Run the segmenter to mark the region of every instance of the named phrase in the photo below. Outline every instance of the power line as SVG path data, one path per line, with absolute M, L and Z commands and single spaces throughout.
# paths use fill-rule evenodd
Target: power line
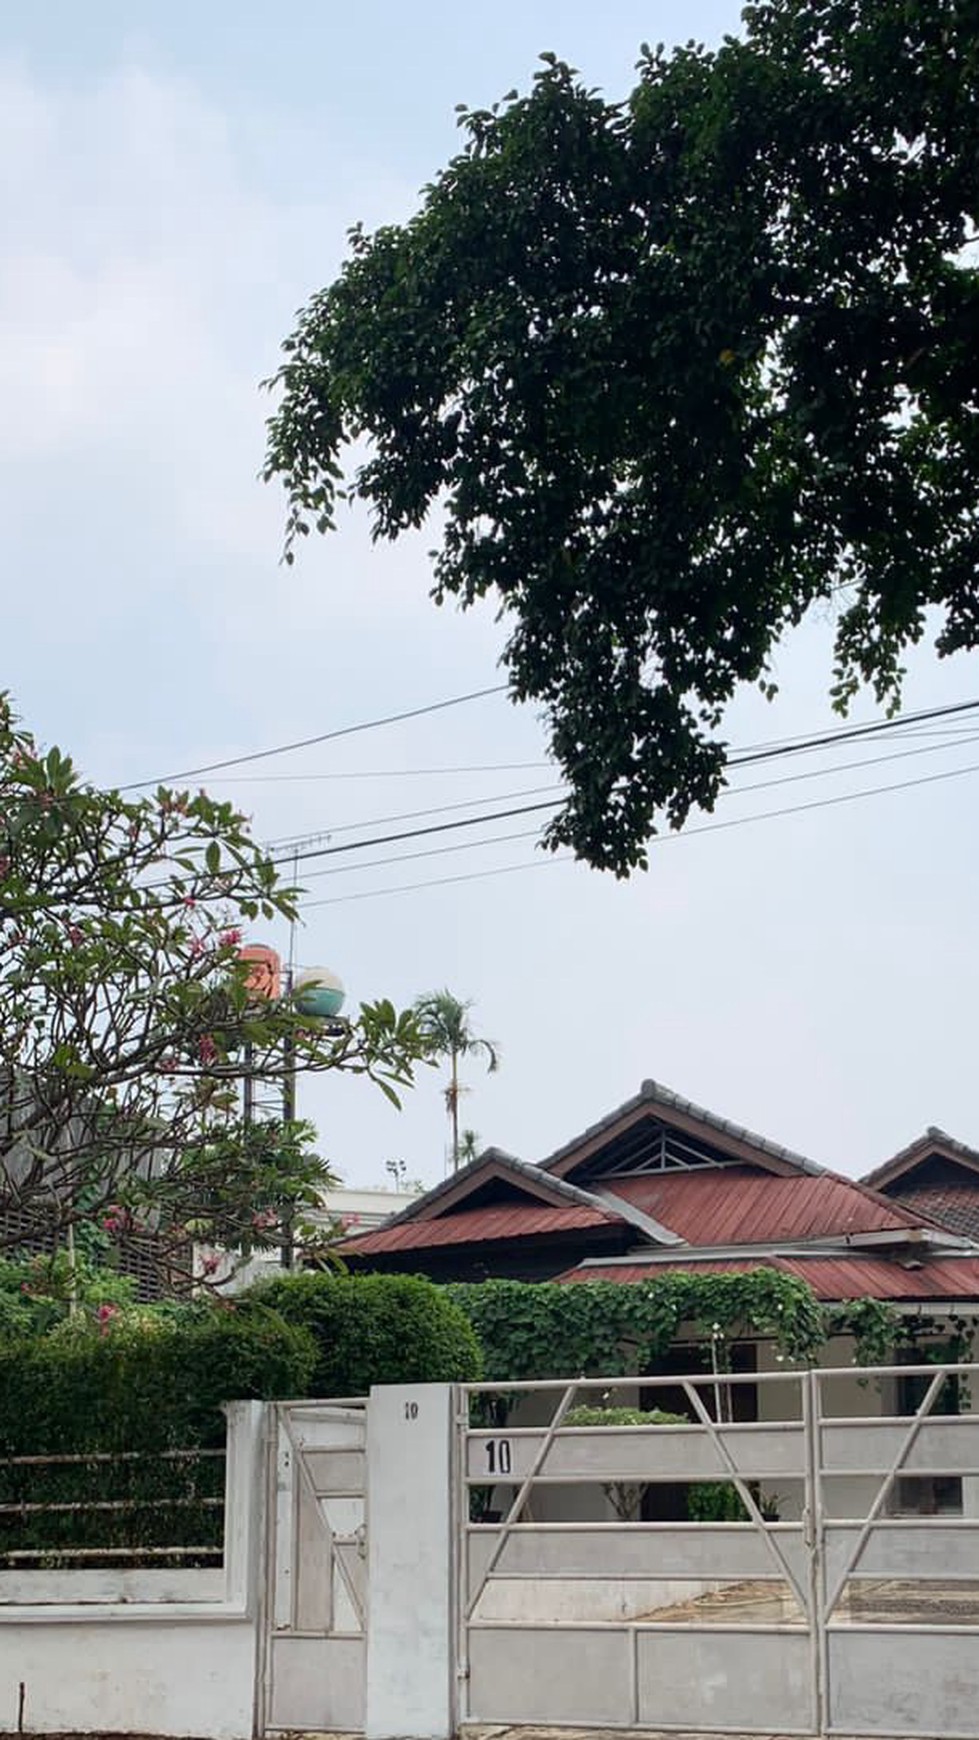
M 979 740 L 979 733 L 974 732 L 958 744 L 932 743 L 912 749 L 898 751 L 836 766 L 818 768 L 738 787 L 728 787 L 719 794 L 721 799 L 740 796 L 815 779 L 828 778 L 870 767 L 958 748 Z M 373 860 L 366 864 L 347 865 L 309 873 L 305 880 L 311 881 L 352 871 L 391 866 L 421 858 L 476 849 L 519 838 L 539 838 L 539 830 L 530 830 L 517 834 L 498 835 L 484 840 L 472 840 L 448 847 L 427 849 L 417 853 L 401 853 Z M 685 831 L 696 832 L 696 827 Z
M 555 766 L 552 761 L 541 760 L 515 763 L 459 765 L 436 767 L 332 771 L 298 774 L 275 774 L 244 776 L 231 776 L 216 783 L 222 784 L 292 783 L 423 777 L 440 777 L 518 771 L 535 771 Z
M 312 860 L 404 841 L 558 808 L 561 798 L 534 804 L 516 807 L 384 835 L 373 836 L 367 839 L 305 850 L 273 852 L 268 860 L 275 866 L 293 866 Z M 907 715 L 901 720 L 885 721 L 809 738 L 790 741 L 779 747 L 751 750 L 729 758 L 728 767 L 746 766 L 792 754 L 807 752 L 896 729 L 903 724 L 953 714 L 959 714 L 979 708 L 979 699 Z M 351 824 L 351 829 L 383 824 L 383 822 Z M 450 808 L 466 806 L 440 806 L 435 813 L 443 813 Z M 694 827 L 684 832 L 691 833 L 703 831 Z M 489 798 L 472 802 L 502 801 Z M 446 707 L 457 703 L 447 702 L 437 704 Z
M 905 728 L 912 725 L 974 711 L 979 707 L 979 698 L 969 701 L 903 715 L 890 719 L 841 729 L 817 735 L 783 740 L 781 744 L 761 745 L 730 755 L 727 760 L 728 767 L 750 765 L 778 756 L 804 753 L 846 742 Z
M 561 800 L 555 799 L 535 804 L 521 806 L 477 816 L 464 817 L 450 822 L 430 824 L 424 828 L 405 830 L 389 835 L 373 836 L 367 840 L 355 841 L 275 856 L 270 860 L 275 866 L 284 865 L 298 866 L 299 863 L 388 844 L 396 844 L 404 841 L 496 821 L 507 820 L 526 814 L 537 813 L 558 808 Z M 694 828 L 683 830 L 688 833 L 702 831 Z M 948 775 L 930 776 L 939 779 Z M 670 838 L 668 834 L 657 838 Z
M 761 762 L 780 759 L 785 755 L 814 752 L 823 748 L 833 748 L 841 741 L 860 740 L 866 736 L 894 731 L 903 720 L 881 720 L 868 726 L 845 727 L 842 734 L 826 734 L 812 738 L 791 738 L 745 750 L 729 757 L 728 767 L 752 767 Z M 392 816 L 375 816 L 368 821 L 347 821 L 329 829 L 330 837 L 339 833 L 355 833 L 358 828 L 383 828 L 397 821 L 413 821 L 424 816 L 442 816 L 461 809 L 473 809 L 480 804 L 505 804 L 513 797 L 535 797 L 540 792 L 559 792 L 561 785 L 527 786 L 517 792 L 500 792 L 488 797 L 472 797 L 453 804 L 437 804 L 426 809 L 408 809 Z M 287 848 L 295 843 L 289 838 L 268 841 L 270 854 L 283 853 L 282 861 L 287 861 Z M 837 773 L 846 769 L 832 768 L 801 775 L 797 778 L 818 778 L 825 773 Z M 956 702 L 956 712 L 979 706 L 979 701 Z M 849 767 L 872 767 L 873 759 L 866 762 L 850 762 Z M 763 790 L 763 786 L 743 786 L 742 790 Z M 881 754 L 876 760 L 900 759 Z M 929 748 L 949 748 L 943 742 Z M 907 720 L 919 717 L 908 712 Z M 910 756 L 923 750 L 908 750 Z M 789 780 L 772 782 L 789 784 Z M 962 741 L 975 741 L 969 736 Z
M 417 860 L 458 853 L 524 839 L 540 839 L 539 829 L 525 829 L 517 832 L 495 835 L 483 840 L 469 840 L 446 846 L 426 848 L 420 851 L 395 855 L 385 858 L 332 867 L 323 871 L 313 872 L 308 876 L 309 881 L 326 877 L 335 877 L 381 867 L 388 867 Z M 301 902 L 302 908 L 314 903 Z
M 382 897 L 416 890 L 468 882 L 489 877 L 542 868 L 555 863 L 572 862 L 574 854 L 564 853 L 523 863 L 428 880 L 416 883 L 328 898 L 310 903 L 304 910 L 316 907 Z
M 454 821 L 384 836 L 377 836 L 368 840 L 351 842 L 289 855 L 285 859 L 272 862 L 298 863 L 308 859 L 333 856 L 343 853 L 459 829 L 471 826 L 557 808 L 560 800 L 555 800 L 522 806 L 481 816 L 461 818 Z
M 120 790 L 141 790 L 249 764 L 437 712 L 507 691 L 508 684 L 499 684 L 458 696 L 318 734 L 307 738 L 244 754 L 152 779 L 127 783 Z M 922 710 L 862 726 L 836 728 L 817 737 L 778 740 L 753 746 L 729 758 L 729 765 L 741 765 L 779 753 L 794 753 L 914 724 L 959 715 L 979 708 L 979 698 L 970 701 Z
M 864 798 L 906 790 L 978 772 L 979 762 L 965 767 L 844 794 L 725 821 L 713 822 L 656 837 L 649 845 L 656 846 L 685 839 L 691 836 L 739 827 L 857 801 Z M 567 853 L 545 858 L 535 859 L 528 863 L 466 873 L 455 877 L 435 879 L 395 887 L 366 890 L 354 894 L 329 897 L 305 904 L 304 910 L 446 885 L 541 867 L 548 864 L 573 861 L 573 854 Z
M 405 820 L 413 820 L 433 815 L 446 814 L 490 803 L 504 803 L 512 799 L 538 795 L 547 792 L 560 792 L 565 788 L 552 783 L 549 785 L 490 795 L 449 804 L 442 804 L 409 812 L 404 812 L 354 823 L 343 824 L 326 830 L 330 837 L 371 827 L 384 826 Z M 269 842 L 267 848 L 271 853 L 282 852 L 308 837 L 302 836 L 297 839 L 289 837 Z
M 558 808 L 561 800 L 556 800 L 494 812 L 481 816 L 468 817 L 447 823 L 435 824 L 419 829 L 407 830 L 389 836 L 377 836 L 365 841 L 346 842 L 340 845 L 317 848 L 305 852 L 289 854 L 280 859 L 273 859 L 274 863 L 297 864 L 314 858 L 329 857 L 339 854 L 453 830 L 492 821 L 507 820 L 520 815 Z M 695 827 L 682 829 L 680 833 L 695 833 L 703 830 Z M 939 774 L 928 778 L 945 778 L 949 774 Z M 657 839 L 676 837 L 671 835 L 661 835 Z M 846 771 L 844 769 L 833 769 L 828 772 Z M 843 801 L 835 798 L 824 802 Z M 916 754 L 924 751 L 917 750 L 908 753 Z M 732 796 L 737 794 L 732 787 Z
M 819 778 L 827 778 L 858 770 L 916 757 L 958 749 L 979 741 L 979 734 L 974 731 L 952 743 L 940 742 L 926 744 L 912 749 L 900 750 L 859 760 L 811 769 L 804 772 L 756 782 L 749 785 L 727 787 L 718 795 L 722 798 L 736 796 Z
M 120 790 L 140 790 L 198 777 L 202 775 L 291 752 L 437 712 L 505 691 L 508 685 L 500 684 L 415 708 L 325 732 L 308 738 L 245 754 L 163 776 L 160 778 L 129 783 Z

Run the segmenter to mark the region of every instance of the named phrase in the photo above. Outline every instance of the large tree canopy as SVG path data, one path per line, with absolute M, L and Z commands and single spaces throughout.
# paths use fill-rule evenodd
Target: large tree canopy
M 768 685 L 773 648 L 818 600 L 838 614 L 833 696 L 841 708 L 864 682 L 889 704 L 899 696 L 902 650 L 922 637 L 933 605 L 940 654 L 975 645 L 979 634 L 976 503 L 979 498 L 979 282 L 971 250 L 979 209 L 979 7 L 976 0 L 767 0 L 745 8 L 743 37 L 717 49 L 644 50 L 629 100 L 609 103 L 550 55 L 527 96 L 460 117 L 468 139 L 405 227 L 352 233 L 350 257 L 336 281 L 310 301 L 285 349 L 265 474 L 282 476 L 289 494 L 288 555 L 299 533 L 332 527 L 336 500 L 349 493 L 369 503 L 376 536 L 394 538 L 438 507 L 445 515 L 433 573 L 435 599 L 497 599 L 510 630 L 505 655 L 513 698 L 542 703 L 571 796 L 547 834 L 593 863 L 626 874 L 660 818 L 678 827 L 693 804 L 711 807 L 724 777 L 723 709 L 740 683 Z M 369 442 L 362 464 L 346 457 L 358 438 Z

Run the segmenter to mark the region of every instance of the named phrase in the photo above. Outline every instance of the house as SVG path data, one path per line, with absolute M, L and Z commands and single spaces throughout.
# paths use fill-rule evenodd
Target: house
M 926 1215 L 952 1232 L 979 1241 L 979 1152 L 954 1139 L 939 1128 L 929 1127 L 924 1135 L 867 1176 L 862 1182 L 907 1208 Z
M 343 1252 L 350 1268 L 423 1273 L 437 1281 L 506 1278 L 576 1284 L 599 1279 L 639 1285 L 676 1270 L 721 1274 L 771 1268 L 802 1280 L 828 1305 L 874 1297 L 933 1327 L 936 1346 L 947 1333 L 947 1319 L 963 1309 L 979 1312 L 979 1237 L 941 1222 L 931 1202 L 894 1195 L 831 1171 L 648 1080 L 634 1097 L 534 1166 L 493 1148 L 383 1223 L 345 1242 Z M 854 1342 L 838 1335 L 823 1348 L 824 1398 L 831 1411 L 888 1415 L 913 1413 L 923 1394 L 921 1377 L 903 1372 L 854 1390 Z M 737 1421 L 776 1419 L 788 1392 L 764 1379 L 781 1369 L 781 1355 L 770 1337 L 758 1332 L 727 1348 L 728 1369 L 739 1376 L 729 1404 Z M 677 1343 L 645 1371 L 661 1380 L 646 1396 L 641 1382 L 618 1401 L 690 1412 L 681 1377 L 710 1359 L 712 1350 L 682 1334 Z M 888 1502 L 911 1514 L 960 1513 L 967 1498 L 962 1479 L 930 1471 L 901 1480 Z M 687 1514 L 688 1493 L 683 1483 L 649 1488 L 642 1513 L 647 1520 L 674 1520 Z M 837 1496 L 849 1516 L 874 1499 L 863 1476 L 854 1473 Z M 579 1500 L 568 1492 L 548 1505 L 549 1520 L 565 1520 Z M 532 1393 L 520 1403 L 519 1423 L 534 1423 Z M 783 1516 L 794 1515 L 800 1495 L 782 1494 Z M 979 1156 L 965 1151 L 968 1173 L 979 1183 Z M 979 1491 L 968 1489 L 968 1514 L 979 1514 Z M 924 1161 L 950 1161 L 930 1148 Z
M 843 1177 L 674 1093 L 657 1082 L 645 1081 L 638 1094 L 534 1166 L 491 1148 L 458 1173 L 408 1204 L 383 1225 L 348 1240 L 342 1248 L 351 1268 L 423 1273 L 436 1280 L 478 1280 L 490 1277 L 577 1282 L 600 1278 L 639 1283 L 662 1271 L 705 1266 L 716 1273 L 769 1266 L 806 1280 L 820 1300 L 831 1302 L 872 1296 L 908 1310 L 944 1316 L 960 1304 L 979 1302 L 979 1222 L 959 1229 L 936 1213 L 936 1201 Z M 943 1138 L 924 1155 L 924 1167 L 957 1159 L 979 1187 L 979 1156 Z

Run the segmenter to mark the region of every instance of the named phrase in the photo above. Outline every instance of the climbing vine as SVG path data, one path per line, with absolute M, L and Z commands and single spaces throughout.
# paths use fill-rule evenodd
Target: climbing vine
M 869 1298 L 822 1305 L 806 1282 L 776 1270 L 761 1268 L 741 1273 L 711 1274 L 692 1270 L 653 1275 L 643 1284 L 600 1281 L 572 1285 L 494 1280 L 473 1284 L 454 1284 L 446 1289 L 471 1320 L 483 1349 L 486 1380 L 499 1383 L 562 1376 L 622 1376 L 645 1370 L 681 1337 L 698 1348 L 706 1366 L 727 1371 L 731 1345 L 751 1337 L 772 1340 L 778 1361 L 805 1366 L 816 1362 L 825 1343 L 835 1337 L 853 1338 L 853 1361 L 862 1368 L 892 1363 L 897 1348 L 928 1359 L 968 1362 L 973 1358 L 979 1317 L 909 1317 L 885 1301 Z
M 841 1336 L 854 1338 L 856 1363 L 862 1366 L 884 1365 L 892 1362 L 895 1348 L 905 1335 L 905 1321 L 897 1310 L 885 1301 L 872 1298 L 862 1298 L 822 1307 L 824 1341 Z
M 803 1364 L 812 1361 L 826 1337 L 824 1314 L 811 1289 L 803 1282 L 772 1269 L 722 1275 L 673 1271 L 640 1284 L 599 1281 L 576 1285 L 495 1280 L 474 1284 L 455 1284 L 447 1289 L 471 1320 L 484 1350 L 485 1379 L 494 1383 L 564 1376 L 618 1376 L 645 1370 L 683 1334 L 705 1349 L 706 1361 L 726 1370 L 728 1349 L 732 1342 L 752 1336 L 772 1339 L 780 1358 Z

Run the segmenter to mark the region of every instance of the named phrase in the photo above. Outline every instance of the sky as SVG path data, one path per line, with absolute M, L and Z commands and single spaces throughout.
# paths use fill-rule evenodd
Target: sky
M 614 97 L 626 93 L 641 41 L 713 40 L 737 28 L 738 8 L 721 0 L 650 5 L 501 0 L 489 11 L 439 3 L 288 4 L 46 0 L 44 7 L 5 8 L 0 34 L 0 522 L 5 574 L 0 680 L 39 739 L 68 748 L 95 782 L 148 780 L 495 686 L 503 636 L 490 611 L 437 610 L 428 599 L 431 531 L 382 549 L 357 513 L 282 566 L 283 495 L 258 481 L 270 402 L 262 390 L 298 308 L 338 270 L 349 225 L 401 222 L 457 145 L 455 104 L 485 105 L 530 81 L 539 52 L 553 49 Z M 534 816 L 310 862 L 296 961 L 339 971 L 349 1005 L 387 995 L 400 1005 L 441 986 L 473 1002 L 472 1024 L 501 1047 L 499 1073 L 469 1068 L 462 1117 L 480 1138 L 529 1160 L 542 1158 L 653 1080 L 849 1175 L 871 1168 L 933 1123 L 979 1144 L 974 1065 L 976 747 L 965 730 L 955 738 L 919 735 L 738 777 L 715 813 L 652 848 L 650 870 L 625 884 L 542 853 L 525 833 Z M 241 768 L 207 785 L 245 808 L 260 841 L 357 842 L 487 809 L 542 801 L 556 781 L 539 718 L 498 695 Z M 425 1070 L 399 1114 L 361 1080 L 301 1080 L 298 1109 L 317 1123 L 321 1149 L 349 1185 L 385 1184 L 390 1162 L 429 1184 L 445 1173 L 447 1128 L 439 1073 Z M 830 625 L 810 621 L 779 652 L 779 700 L 739 697 L 725 727 L 735 748 L 829 728 Z M 912 660 L 904 704 L 923 709 L 979 694 L 975 657 L 938 664 L 925 652 Z M 905 789 L 765 819 L 766 813 L 908 780 Z M 751 792 L 744 787 L 804 772 L 808 778 Z M 288 950 L 286 934 L 255 933 Z

